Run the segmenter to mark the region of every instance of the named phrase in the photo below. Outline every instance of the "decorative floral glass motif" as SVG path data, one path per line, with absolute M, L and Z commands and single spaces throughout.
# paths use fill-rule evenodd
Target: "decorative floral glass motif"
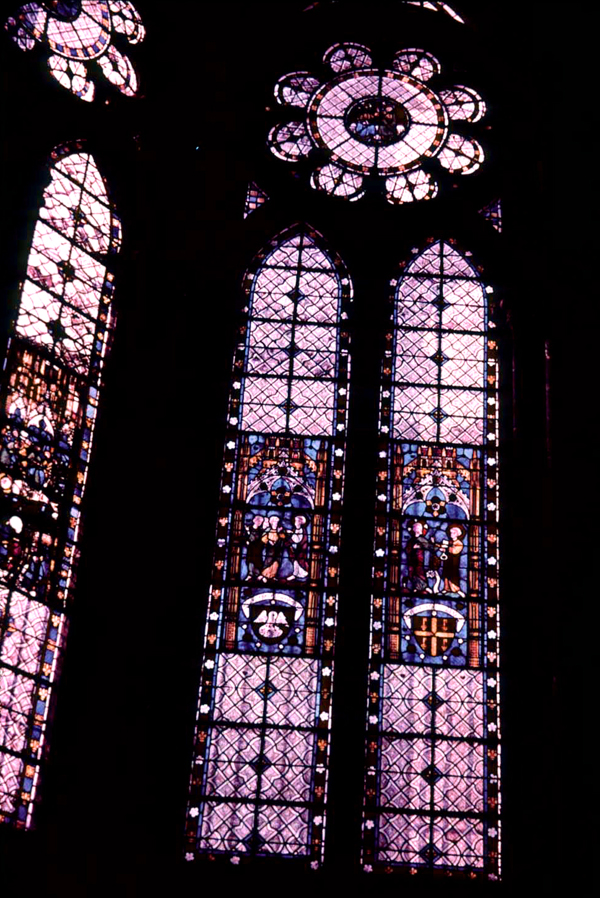
M 382 384 L 369 679 L 364 849 L 365 869 L 426 871 L 498 878 L 500 873 L 499 773 L 498 584 L 498 358 L 489 306 L 491 292 L 472 263 L 449 241 L 433 242 L 405 266 L 401 279 L 392 282 L 394 327 L 387 337 Z
M 86 483 L 100 391 L 102 369 L 113 324 L 111 258 L 120 248 L 121 228 L 93 158 L 78 141 L 53 151 L 48 184 L 33 236 L 19 306 L 0 382 L 0 486 L 3 505 L 0 517 L 0 821 L 24 828 L 30 827 L 39 781 L 41 760 L 46 747 L 48 721 L 68 622 L 67 608 L 73 588 L 81 515 L 80 507 Z
M 94 72 L 93 63 L 97 63 L 102 74 L 126 96 L 134 96 L 138 89 L 138 79 L 130 60 L 113 43 L 115 32 L 132 44 L 140 43 L 146 34 L 138 12 L 129 0 L 52 0 L 44 3 L 26 3 L 14 17 L 10 17 L 5 26 L 12 38 L 22 50 L 32 50 L 36 43 L 47 45 L 50 51 L 48 62 L 50 72 L 61 85 L 83 100 L 90 101 L 94 100 L 95 87 L 91 76 Z
M 212 585 L 210 593 L 187 832 L 189 861 L 200 855 L 221 856 L 235 864 L 261 855 L 299 858 L 317 868 L 322 860 L 325 825 L 334 641 L 335 637 L 349 367 L 349 336 L 343 325 L 353 289 L 342 262 L 326 248 L 321 237 L 307 226 L 296 226 L 272 242 L 256 259 L 244 282 L 248 303 L 235 359 L 229 410 Z
M 268 140 L 272 153 L 282 160 L 296 162 L 316 150 L 328 160 L 318 165 L 311 177 L 312 187 L 352 201 L 363 197 L 369 182 L 384 193 L 388 202 L 396 204 L 431 199 L 438 193 L 438 183 L 432 172 L 434 161 L 452 174 L 468 175 L 478 170 L 484 159 L 483 149 L 475 139 L 462 135 L 464 123 L 477 123 L 485 113 L 485 103 L 475 91 L 462 85 L 435 92 L 427 82 L 438 80 L 441 70 L 440 62 L 431 54 L 419 49 L 404 49 L 395 54 L 391 70 L 374 69 L 371 51 L 359 43 L 334 44 L 326 51 L 323 61 L 335 75 L 324 83 L 308 72 L 289 73 L 279 80 L 274 91 L 278 102 L 288 108 L 295 119 L 272 128 Z

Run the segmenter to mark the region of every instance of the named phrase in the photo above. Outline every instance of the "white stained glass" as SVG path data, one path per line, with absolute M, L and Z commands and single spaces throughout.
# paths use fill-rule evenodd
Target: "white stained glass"
M 311 141 L 304 123 L 300 122 L 294 122 L 286 124 L 280 125 L 273 129 L 269 135 L 268 141 L 273 153 L 280 158 L 286 161 L 296 161 L 309 153 L 312 147 Z
M 301 107 L 305 107 L 314 91 L 319 87 L 320 83 L 318 79 L 305 72 L 298 72 L 296 73 L 291 73 L 280 78 L 275 87 L 275 96 L 278 102 L 284 105 L 289 105 Z
M 343 197 L 347 199 L 356 200 L 364 195 L 363 184 L 364 180 L 362 175 L 350 172 L 338 165 L 332 163 L 322 167 L 315 172 L 312 179 L 313 186 L 323 190 L 331 195 Z
M 441 164 L 452 173 L 470 174 L 479 169 L 485 157 L 481 145 L 475 140 L 466 138 L 456 134 L 451 134 L 445 146 L 440 152 L 438 157 Z
M 477 122 L 483 117 L 486 111 L 486 105 L 480 96 L 473 89 L 462 86 L 456 86 L 449 90 L 442 90 L 439 95 L 446 108 L 451 119 L 456 120 L 462 120 L 472 122 Z
M 6 418 L 1 435 L 2 488 L 14 512 L 4 524 L 0 557 L 0 821 L 25 829 L 31 826 L 39 778 L 40 760 L 46 750 L 46 727 L 67 620 L 58 610 L 70 596 L 74 558 L 78 557 L 79 506 L 87 477 L 100 385 L 100 369 L 108 334 L 113 277 L 105 265 L 105 257 L 118 250 L 120 231 L 118 220 L 109 207 L 106 188 L 91 155 L 78 151 L 82 144 L 76 140 L 72 154 L 66 145 L 53 150 L 48 180 L 31 243 L 2 384 L 2 407 Z
M 420 81 L 427 81 L 435 75 L 439 74 L 441 70 L 439 60 L 430 53 L 423 50 L 413 49 L 400 50 L 395 56 L 393 66 L 397 70 L 413 76 Z
M 129 59 L 111 43 L 114 30 L 132 45 L 144 39 L 145 29 L 135 8 L 128 0 L 82 0 L 67 8 L 68 15 L 64 16 L 64 4 L 48 4 L 30 3 L 22 6 L 16 18 L 7 19 L 6 28 L 21 50 L 31 50 L 37 42 L 45 45 L 50 52 L 48 64 L 51 73 L 59 84 L 84 101 L 90 102 L 94 99 L 95 89 L 93 81 L 96 71 L 87 67 L 95 59 L 106 78 L 128 97 L 137 94 L 137 77 Z
M 370 49 L 364 45 L 353 43 L 342 43 L 333 45 L 324 54 L 323 61 L 330 66 L 333 71 L 338 73 L 358 69 L 365 68 L 372 65 L 372 57 Z

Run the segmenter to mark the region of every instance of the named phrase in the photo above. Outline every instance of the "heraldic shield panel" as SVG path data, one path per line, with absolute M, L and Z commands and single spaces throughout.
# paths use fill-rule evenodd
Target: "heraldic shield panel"
M 364 862 L 366 870 L 385 869 L 497 878 L 499 874 L 498 570 L 497 489 L 497 347 L 489 314 L 491 293 L 470 261 L 449 242 L 433 242 L 407 265 L 399 282 L 393 282 L 394 331 L 389 334 L 383 370 L 369 682 L 366 792 L 364 828 Z
M 349 369 L 348 334 L 343 328 L 352 287 L 341 261 L 330 254 L 319 235 L 304 225 L 285 232 L 258 256 L 244 283 L 249 302 L 236 354 L 228 418 L 213 575 L 209 605 L 187 833 L 187 860 L 199 855 L 220 856 L 236 864 L 262 855 L 303 859 L 315 868 L 321 863 L 325 820 L 332 682 Z

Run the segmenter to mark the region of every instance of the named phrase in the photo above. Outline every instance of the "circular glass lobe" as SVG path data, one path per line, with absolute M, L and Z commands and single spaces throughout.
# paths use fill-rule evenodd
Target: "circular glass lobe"
M 345 115 L 345 123 L 348 130 L 356 139 L 370 146 L 383 146 L 395 143 L 406 133 L 410 124 L 408 113 L 402 104 L 388 97 L 367 96 L 355 101 L 348 109 Z

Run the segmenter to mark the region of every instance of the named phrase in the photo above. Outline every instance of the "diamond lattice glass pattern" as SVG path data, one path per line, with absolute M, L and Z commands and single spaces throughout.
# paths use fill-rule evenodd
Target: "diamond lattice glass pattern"
M 93 157 L 78 144 L 56 149 L 34 232 L 12 338 L 0 384 L 2 423 L 0 430 L 0 483 L 5 507 L 0 520 L 0 821 L 25 829 L 31 825 L 47 734 L 50 707 L 67 626 L 66 606 L 74 585 L 74 566 L 80 527 L 80 507 L 86 482 L 101 383 L 101 374 L 112 325 L 113 274 L 110 270 L 111 256 L 120 249 L 120 226 Z
M 348 334 L 344 327 L 352 287 L 341 261 L 334 258 L 314 231 L 299 225 L 278 238 L 257 259 L 244 282 L 249 304 L 234 363 L 212 585 L 210 596 L 187 834 L 187 860 L 206 853 L 240 864 L 258 856 L 279 855 L 318 867 L 322 860 L 326 807 L 333 649 L 335 637 L 349 367 Z
M 91 102 L 95 94 L 94 75 L 99 71 L 125 96 L 135 96 L 138 90 L 137 76 L 129 59 L 114 44 L 115 35 L 125 43 L 135 44 L 144 39 L 145 30 L 138 12 L 129 0 L 83 0 L 77 3 L 47 4 L 29 3 L 21 7 L 17 14 L 7 20 L 5 27 L 16 44 L 23 50 L 33 49 L 36 43 L 45 45 L 49 51 L 48 64 L 50 72 L 62 86 L 84 101 Z M 98 69 L 94 69 L 91 61 L 97 61 Z M 53 10 L 46 9 L 52 4 Z
M 282 77 L 276 85 L 275 94 L 280 104 L 290 109 L 296 120 L 282 123 L 271 130 L 268 140 L 272 152 L 280 159 L 291 162 L 318 157 L 321 161 L 310 176 L 313 188 L 350 200 L 359 200 L 366 190 L 365 176 L 382 179 L 385 195 L 388 201 L 395 204 L 431 199 L 438 193 L 438 182 L 430 170 L 429 161 L 434 159 L 452 173 L 471 174 L 479 168 L 484 160 L 483 149 L 477 141 L 452 132 L 452 121 L 476 123 L 485 115 L 485 104 L 476 92 L 469 87 L 457 86 L 437 92 L 428 82 L 438 83 L 441 70 L 440 62 L 428 51 L 410 48 L 396 52 L 391 69 L 374 69 L 372 51 L 357 43 L 334 44 L 326 51 L 323 61 L 334 75 L 324 82 L 307 72 L 290 73 Z
M 500 877 L 498 667 L 497 348 L 489 312 L 489 292 L 471 261 L 450 242 L 433 242 L 411 260 L 393 286 L 394 330 L 389 334 L 383 367 L 368 706 L 367 767 L 363 848 L 365 868 L 496 878 Z

